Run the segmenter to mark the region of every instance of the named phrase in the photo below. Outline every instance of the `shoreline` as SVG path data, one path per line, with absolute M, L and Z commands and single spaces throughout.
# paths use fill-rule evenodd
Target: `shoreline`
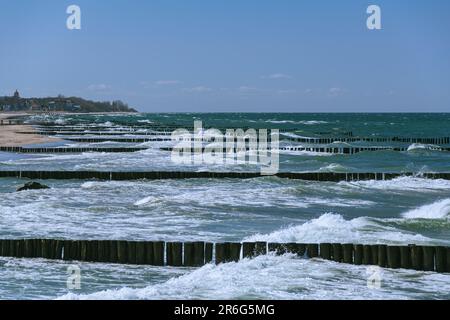
M 36 129 L 31 125 L 22 124 L 20 125 L 0 125 L 0 146 L 8 147 L 17 146 L 19 147 L 28 145 L 41 144 L 63 141 L 61 139 L 52 137 L 44 136 L 37 134 L 22 134 L 19 132 L 36 132 Z M 6 120 L 10 118 L 21 116 L 26 116 L 31 114 L 27 113 L 0 113 L 0 120 Z

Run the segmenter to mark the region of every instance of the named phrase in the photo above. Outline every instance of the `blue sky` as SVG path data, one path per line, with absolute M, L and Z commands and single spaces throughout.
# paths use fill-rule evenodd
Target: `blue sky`
M 96 0 L 24 0 L 12 1 L 0 0 L 0 95 L 9 95 L 16 87 L 24 96 L 75 95 L 97 100 L 122 99 L 141 111 L 154 112 L 168 111 L 215 112 L 363 112 L 407 111 L 411 112 L 450 111 L 450 0 L 415 1 L 302 0 L 133 0 Z M 371 4 L 380 5 L 382 12 L 382 30 L 371 31 L 366 28 L 366 8 Z M 72 4 L 80 5 L 82 13 L 82 29 L 69 31 L 66 27 L 66 7 Z

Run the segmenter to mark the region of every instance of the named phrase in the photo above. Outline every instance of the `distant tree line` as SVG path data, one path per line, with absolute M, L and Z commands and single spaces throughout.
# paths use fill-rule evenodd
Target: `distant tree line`
M 59 111 L 82 112 L 137 112 L 136 110 L 128 106 L 128 104 L 120 100 L 99 102 L 88 100 L 78 97 L 66 97 L 62 95 L 58 95 L 57 97 L 31 98 L 25 98 L 10 96 L 0 97 L 0 111 L 25 111 L 29 110 L 36 111 Z

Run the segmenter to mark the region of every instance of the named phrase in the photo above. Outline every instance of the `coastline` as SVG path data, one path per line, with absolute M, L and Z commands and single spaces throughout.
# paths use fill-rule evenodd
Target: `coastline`
M 22 134 L 19 132 L 36 132 L 35 128 L 30 125 L 22 124 L 20 125 L 0 125 L 0 146 L 4 146 L 8 147 L 15 146 L 22 146 L 36 144 L 50 143 L 55 142 L 62 141 L 61 139 L 39 135 L 40 134 Z M 28 113 L 0 113 L 0 120 L 5 120 L 12 117 L 22 116 L 29 115 Z

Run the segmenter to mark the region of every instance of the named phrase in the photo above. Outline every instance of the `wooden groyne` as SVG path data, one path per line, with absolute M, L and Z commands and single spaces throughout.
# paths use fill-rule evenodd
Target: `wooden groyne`
M 0 171 L 0 178 L 22 178 L 42 180 L 53 179 L 71 179 L 84 180 L 88 179 L 107 180 L 157 180 L 180 179 L 246 179 L 259 178 L 263 177 L 260 172 L 210 172 L 176 171 L 120 172 L 102 171 Z M 353 181 L 380 180 L 390 180 L 401 177 L 408 176 L 417 176 L 417 173 L 349 173 L 323 172 L 304 172 L 300 173 L 290 172 L 280 172 L 271 176 L 286 179 L 313 181 L 326 181 L 330 182 Z M 450 180 L 450 173 L 422 173 L 419 177 L 429 179 L 439 179 Z
M 196 242 L 129 241 L 121 240 L 75 240 L 41 239 L 5 239 L 0 241 L 0 256 L 4 257 L 27 258 L 39 258 L 59 260 L 143 265 L 185 267 L 198 267 L 211 263 L 219 263 L 236 262 L 245 258 L 252 258 L 269 253 L 280 255 L 290 253 L 305 258 L 315 258 L 356 265 L 375 265 L 395 269 L 411 269 L 423 271 L 433 271 L 441 273 L 450 273 L 450 247 L 413 245 L 403 246 L 378 244 L 372 245 L 366 244 L 316 243 L 305 244 L 297 243 L 237 242 L 213 243 L 200 241 Z
M 72 142 L 93 143 L 98 143 L 110 141 L 112 142 L 129 143 L 134 143 L 155 142 L 161 142 L 172 141 L 172 139 L 170 138 L 66 138 L 63 140 L 74 141 Z
M 24 123 L 23 120 L 19 119 L 1 119 L 0 122 L 0 126 L 9 125 L 22 125 Z
M 30 148 L 20 147 L 0 147 L 0 152 L 24 153 L 35 154 L 39 154 L 70 153 L 96 152 L 115 153 L 127 153 L 136 152 L 140 151 L 147 150 L 147 148 L 119 147 L 108 148 L 104 147 L 99 148 L 93 147 L 66 147 L 38 148 L 34 147 Z
M 397 136 L 385 137 L 378 136 L 374 137 L 354 136 L 352 132 L 339 136 L 317 137 L 297 137 L 281 136 L 280 140 L 311 144 L 317 144 L 348 143 L 367 142 L 374 143 L 410 143 L 442 145 L 450 144 L 450 137 L 401 137 Z M 175 130 L 180 128 L 180 126 L 150 126 L 117 127 L 94 127 L 90 126 L 84 127 L 45 126 L 38 128 L 40 134 L 59 135 L 73 135 L 96 134 L 103 135 L 109 133 L 113 133 L 118 135 L 137 134 L 145 133 L 137 131 L 144 129 L 151 130 L 154 132 L 162 132 L 168 134 Z M 280 133 L 290 133 L 297 129 L 281 129 Z M 193 128 L 186 128 L 188 131 L 193 132 Z M 218 129 L 225 132 L 226 128 Z
M 349 155 L 364 152 L 392 151 L 399 152 L 405 152 L 409 150 L 409 147 L 385 147 L 382 146 L 378 147 L 280 147 L 276 150 L 280 151 L 297 152 L 308 152 L 323 153 L 336 154 Z M 236 152 L 241 151 L 256 151 L 261 149 L 253 149 L 247 147 L 243 148 L 222 148 L 222 153 Z M 204 147 L 196 149 L 197 148 L 190 148 L 178 149 L 181 153 L 185 152 L 190 153 L 204 153 L 208 150 Z M 450 147 L 447 148 L 443 147 L 436 147 L 427 150 L 446 152 L 450 152 Z M 171 152 L 177 149 L 171 147 L 163 147 L 159 149 L 163 151 L 169 151 Z M 273 149 L 268 151 L 274 151 Z
M 405 143 L 432 144 L 439 145 L 450 144 L 450 137 L 432 137 L 428 138 L 412 137 L 330 137 L 322 138 L 306 137 L 302 138 L 284 137 L 280 138 L 280 139 L 303 143 L 314 144 L 328 144 L 341 142 L 344 143 L 367 142 L 378 143 Z
M 194 128 L 191 123 L 190 125 L 184 124 L 150 124 L 146 123 L 140 124 L 127 124 L 115 123 L 115 125 L 109 126 L 105 126 L 100 124 L 96 125 L 88 124 L 90 125 L 68 124 L 63 126 L 59 125 L 49 124 L 44 124 L 34 123 L 34 125 L 37 125 L 39 129 L 43 130 L 54 131 L 62 131 L 74 129 L 75 130 L 87 130 L 91 128 L 95 128 L 94 130 L 100 129 L 109 130 L 113 130 L 117 129 L 124 130 L 140 130 L 145 129 L 149 130 L 172 131 L 179 129 L 184 129 L 193 132 Z M 262 128 L 258 127 L 241 127 L 237 128 L 216 126 L 207 126 L 203 125 L 202 130 L 215 129 L 225 132 L 227 130 L 232 130 L 241 129 L 244 131 L 251 129 L 259 130 L 266 129 L 268 130 L 275 129 L 279 130 L 279 132 L 286 133 L 299 131 L 303 131 L 303 128 L 281 128 L 271 127 L 273 128 L 265 127 Z M 347 136 L 353 133 L 345 132 L 341 135 Z
M 75 131 L 76 132 L 70 131 L 40 131 L 36 132 L 18 132 L 21 134 L 37 134 L 47 136 L 83 136 L 87 135 L 102 136 L 122 136 L 131 134 L 135 136 L 140 136 L 171 135 L 173 132 L 132 132 L 134 133 L 124 131 L 120 132 L 98 131 L 79 131 L 81 132 Z

